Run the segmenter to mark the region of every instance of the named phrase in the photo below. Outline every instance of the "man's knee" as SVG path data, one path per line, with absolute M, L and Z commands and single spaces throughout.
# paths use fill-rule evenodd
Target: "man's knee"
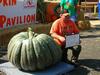
M 72 48 L 76 51 L 80 52 L 82 48 L 81 45 L 77 45 L 79 46 L 75 46 Z
M 81 44 L 80 46 L 79 44 L 77 49 L 80 53 L 82 49 L 82 48 Z

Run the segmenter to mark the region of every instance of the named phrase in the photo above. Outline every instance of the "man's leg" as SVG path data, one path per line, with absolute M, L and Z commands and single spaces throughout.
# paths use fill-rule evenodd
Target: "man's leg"
M 76 63 L 78 60 L 79 55 L 81 51 L 81 45 L 79 45 L 72 48 L 72 54 L 71 61 Z
M 69 48 L 65 48 L 61 50 L 64 50 L 62 51 L 63 53 L 62 57 L 62 61 L 68 64 L 70 64 L 76 66 L 75 64 L 68 59 L 68 53 L 67 55 L 68 49 L 71 49 Z
M 68 60 L 68 54 L 67 56 L 68 49 L 66 48 L 62 48 L 62 61 L 67 62 Z

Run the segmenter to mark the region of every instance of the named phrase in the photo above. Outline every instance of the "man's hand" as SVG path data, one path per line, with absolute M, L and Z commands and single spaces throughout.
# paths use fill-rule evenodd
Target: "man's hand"
M 65 37 L 59 35 L 55 33 L 52 33 L 51 36 L 56 39 L 58 39 L 61 43 L 65 44 Z
M 59 40 L 63 42 L 64 44 L 65 40 L 65 37 L 59 37 Z

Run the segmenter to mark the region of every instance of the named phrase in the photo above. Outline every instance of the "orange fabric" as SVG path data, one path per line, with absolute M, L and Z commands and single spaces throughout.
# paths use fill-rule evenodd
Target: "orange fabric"
M 66 21 L 67 22 L 62 21 L 61 17 L 60 19 L 57 19 L 53 24 L 51 28 L 50 33 L 51 34 L 55 33 L 61 36 L 65 37 L 66 34 L 70 34 L 75 33 L 73 34 L 78 33 L 79 33 L 79 31 L 74 22 L 70 20 Z M 57 43 L 60 45 L 63 45 L 63 41 L 57 40 Z M 58 43 L 58 41 L 61 43 L 61 44 Z M 57 38 L 56 37 L 56 39 L 57 39 Z M 59 38 L 58 37 L 58 39 L 59 39 Z

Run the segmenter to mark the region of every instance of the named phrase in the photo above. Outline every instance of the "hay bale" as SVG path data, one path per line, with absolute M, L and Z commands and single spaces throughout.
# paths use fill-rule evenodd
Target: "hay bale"
M 20 32 L 27 31 L 27 28 L 30 27 L 33 29 L 33 32 L 40 33 L 50 34 L 49 33 L 51 26 L 51 24 L 36 24 L 32 25 L 31 23 L 31 25 L 17 26 L 10 28 L 4 29 L 1 31 L 0 32 L 0 47 L 3 48 L 7 48 L 7 46 L 10 40 L 14 35 L 19 33 Z
M 86 30 L 91 28 L 91 25 L 88 19 L 87 21 L 84 16 L 84 11 L 82 10 L 81 9 L 79 14 L 78 15 L 78 19 L 77 17 L 78 22 L 77 25 L 78 23 L 78 28 L 81 30 Z
M 78 28 L 81 30 L 86 30 L 91 28 L 91 26 L 89 20 L 82 20 L 84 21 L 81 20 L 79 21 L 78 22 Z

